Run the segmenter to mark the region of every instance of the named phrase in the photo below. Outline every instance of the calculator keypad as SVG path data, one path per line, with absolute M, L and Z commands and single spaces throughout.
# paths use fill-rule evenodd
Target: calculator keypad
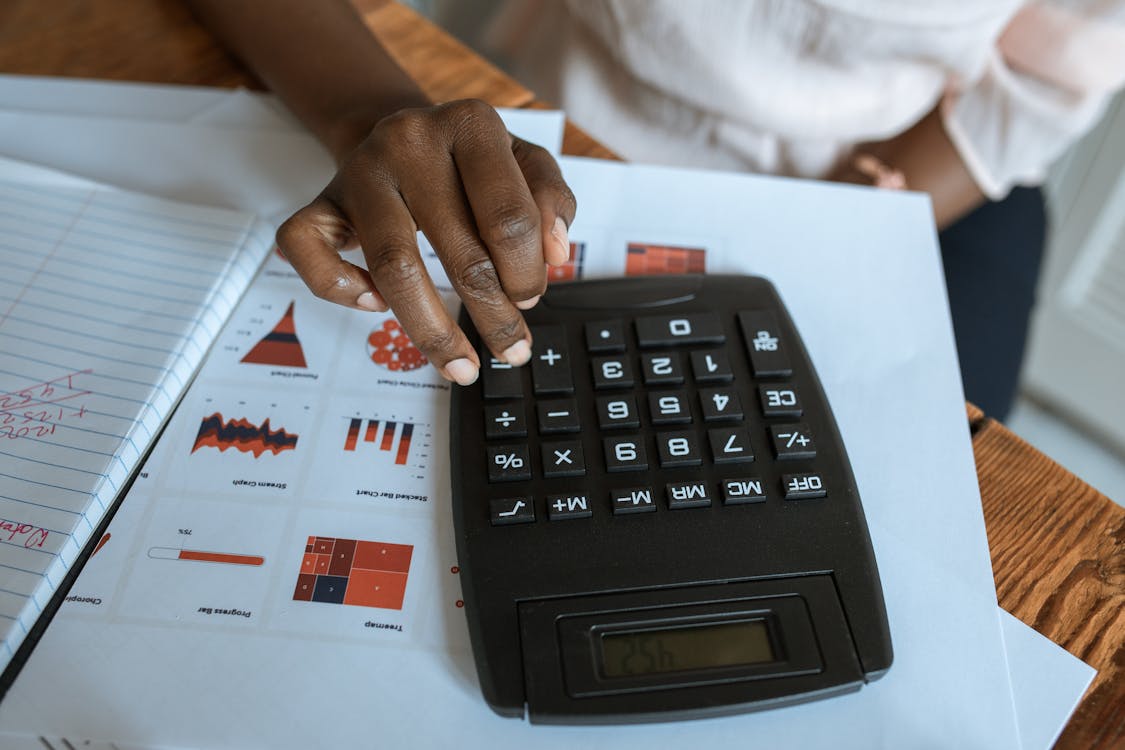
M 589 518 L 606 514 L 629 516 L 671 510 L 754 506 L 771 502 L 828 497 L 823 475 L 816 470 L 817 446 L 798 393 L 784 336 L 772 310 L 739 311 L 729 322 L 712 312 L 585 321 L 576 332 L 561 324 L 535 326 L 529 393 L 525 393 L 521 371 L 490 358 L 484 359 L 485 432 L 488 478 L 503 497 L 489 501 L 493 526 Z M 552 490 L 538 495 L 509 495 L 499 490 L 506 483 L 529 481 Z M 589 495 L 589 488 L 610 486 L 609 497 Z M 777 469 L 759 470 L 762 462 Z

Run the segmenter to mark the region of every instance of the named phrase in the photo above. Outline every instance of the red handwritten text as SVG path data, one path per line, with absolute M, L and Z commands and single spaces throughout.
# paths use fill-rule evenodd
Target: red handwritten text
M 42 548 L 49 535 L 49 530 L 30 524 L 0 519 L 0 540 L 12 543 L 21 543 L 26 548 Z
M 90 374 L 90 370 L 75 372 L 50 381 L 41 382 L 18 391 L 0 393 L 0 438 L 16 439 L 26 437 L 45 437 L 54 433 L 57 425 L 66 419 L 82 419 L 87 413 L 85 405 L 62 404 L 67 401 L 91 394 L 88 390 L 82 390 L 74 384 L 79 375 Z

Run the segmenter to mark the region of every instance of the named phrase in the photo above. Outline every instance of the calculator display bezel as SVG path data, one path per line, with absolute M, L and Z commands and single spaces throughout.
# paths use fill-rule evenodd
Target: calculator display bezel
M 560 617 L 557 626 L 567 692 L 573 697 L 617 694 L 738 681 L 818 673 L 823 667 L 805 602 L 798 595 L 657 607 L 640 610 L 613 611 Z M 766 627 L 773 658 L 767 661 L 674 671 L 655 672 L 632 676 L 605 676 L 604 653 L 599 644 L 601 638 L 608 634 L 731 623 L 739 621 L 759 621 Z

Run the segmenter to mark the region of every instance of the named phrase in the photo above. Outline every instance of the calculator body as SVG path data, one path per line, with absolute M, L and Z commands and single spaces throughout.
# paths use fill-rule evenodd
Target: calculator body
M 491 359 L 464 312 L 460 322 L 481 354 L 482 374 L 476 385 L 454 390 L 451 423 L 453 513 L 464 604 L 482 694 L 497 714 L 546 723 L 587 724 L 675 720 L 735 713 L 812 700 L 858 689 L 890 668 L 892 651 L 881 586 L 859 497 L 841 438 L 810 359 L 774 287 L 765 279 L 748 276 L 675 276 L 555 283 L 526 317 L 534 337 L 532 362 L 517 369 Z

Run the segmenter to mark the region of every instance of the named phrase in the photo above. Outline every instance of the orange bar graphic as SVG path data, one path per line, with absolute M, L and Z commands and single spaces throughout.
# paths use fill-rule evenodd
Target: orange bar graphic
M 264 562 L 263 556 L 181 549 L 162 547 L 153 547 L 148 550 L 148 557 L 155 559 L 182 560 L 254 566 L 262 566 Z
M 380 447 L 381 450 L 389 451 L 392 447 L 393 439 L 396 426 L 396 423 L 392 421 L 388 421 L 385 426 L 382 441 Z
M 107 532 L 103 536 L 99 541 L 96 546 L 91 555 L 92 556 L 98 553 L 102 548 L 109 540 L 111 538 L 111 534 Z
M 414 425 L 410 423 L 404 423 L 395 460 L 395 464 L 400 465 L 406 465 Z
M 356 446 L 362 421 L 361 419 L 351 418 L 344 448 L 345 451 L 354 451 Z
M 379 422 L 378 420 L 370 420 L 369 418 L 364 438 L 364 442 L 375 442 L 376 440 Z
M 264 557 L 238 554 L 209 552 L 189 550 L 182 550 L 179 555 L 179 559 L 186 560 L 244 565 L 261 566 L 264 562 Z

